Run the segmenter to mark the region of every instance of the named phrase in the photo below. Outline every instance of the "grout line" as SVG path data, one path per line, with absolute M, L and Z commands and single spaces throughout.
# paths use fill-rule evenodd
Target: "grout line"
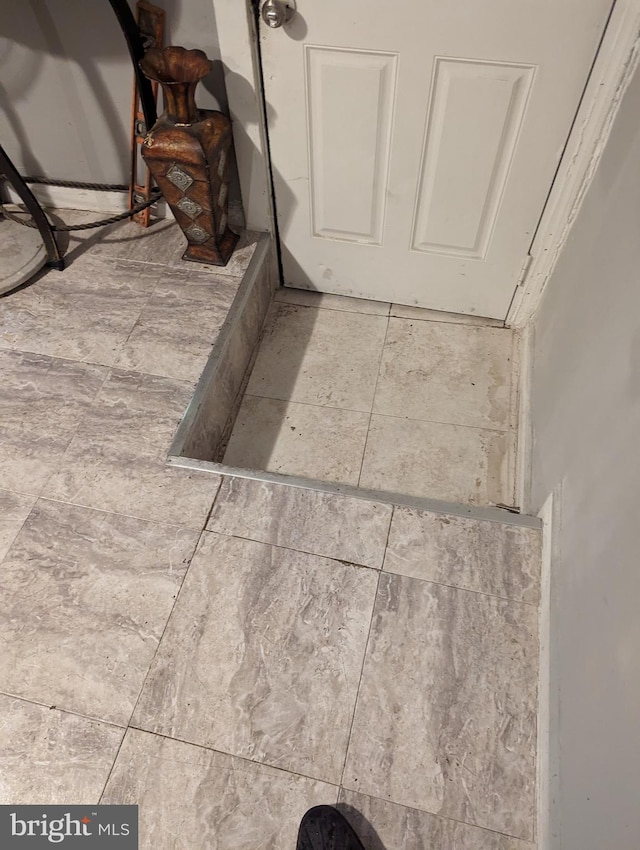
M 386 322 L 385 334 L 380 351 L 378 362 L 378 366 L 376 378 L 367 428 L 367 432 L 364 445 L 357 484 L 359 488 L 361 481 L 368 442 L 371 429 L 374 408 L 381 371 L 383 357 L 389 330 L 390 318 L 388 315 Z
M 139 325 L 143 313 L 147 308 L 156 291 L 160 281 L 164 273 L 159 271 L 153 285 L 150 290 L 135 319 L 125 339 L 123 339 L 114 354 L 114 362 L 112 368 L 116 368 L 126 346 L 135 330 Z
M 128 726 L 122 730 L 123 733 L 112 763 L 109 769 L 101 791 L 98 797 L 98 805 L 101 804 L 110 779 L 114 771 L 115 767 L 117 761 L 123 746 L 125 738 L 130 727 Z
M 367 435 L 364 439 L 364 445 L 362 449 L 362 459 L 360 462 L 360 470 L 358 473 L 358 480 L 356 483 L 356 487 L 360 487 L 360 482 L 362 479 L 362 471 L 364 468 L 364 460 L 367 453 L 367 446 L 369 443 L 369 435 L 371 432 L 371 422 L 373 419 L 373 410 L 369 415 L 369 420 L 367 423 Z
M 370 793 L 346 787 L 341 784 L 340 790 L 372 799 L 420 814 L 438 818 L 442 820 L 479 830 L 490 835 L 502 836 L 519 842 L 518 848 L 522 844 L 522 850 L 537 850 L 537 845 L 532 839 L 524 838 L 516 835 L 480 825 L 471 820 L 465 821 L 434 811 L 419 808 L 401 803 L 387 797 L 381 797 L 373 793 Z M 447 844 L 447 848 L 441 848 L 445 850 L 451 846 Z M 434 848 L 434 850 L 440 850 L 440 848 Z M 500 847 L 504 846 L 501 842 Z M 509 843 L 509 847 L 513 846 Z
M 109 370 L 114 367 L 108 364 L 78 359 L 66 356 L 53 355 L 43 352 L 17 348 L 10 348 L 0 345 L 0 349 L 5 352 L 18 356 L 23 355 L 46 358 L 46 359 L 71 364 L 102 368 Z
M 102 799 L 111 776 L 121 749 L 128 729 L 128 725 L 124 726 L 111 721 L 95 717 L 47 703 L 4 692 L 0 692 L 3 696 L 43 708 L 60 712 L 60 713 L 80 718 L 87 721 L 118 729 L 121 733 L 120 741 L 117 748 L 103 785 L 102 790 L 98 796 L 98 805 Z
M 462 592 L 516 604 L 526 606 L 535 610 L 539 610 L 539 604 L 516 598 L 509 596 L 505 596 L 494 593 L 446 583 L 446 582 L 400 573 L 394 570 L 386 569 L 383 567 L 381 571 L 387 575 L 438 586 L 443 587 Z
M 199 533 L 200 529 L 200 525 L 193 525 L 181 524 L 174 522 L 169 522 L 159 519 L 154 519 L 127 512 L 114 510 L 67 499 L 45 495 L 36 496 L 37 501 L 45 501 L 67 505 L 91 511 L 129 518 L 141 522 L 170 528 Z
M 333 555 L 323 554 L 316 551 L 312 551 L 263 540 L 238 534 L 212 529 L 205 529 L 203 533 L 241 540 L 273 548 L 294 552 L 298 554 L 305 554 L 313 557 L 331 561 L 336 563 L 353 567 L 357 569 L 367 569 L 379 574 L 383 567 L 378 567 L 338 557 Z
M 358 413 L 364 415 L 370 415 L 369 411 L 349 407 L 335 406 L 325 404 L 321 404 L 313 402 L 304 402 L 265 395 L 260 395 L 254 392 L 250 393 L 245 392 L 243 396 L 243 400 L 251 397 L 265 400 L 282 402 L 283 404 L 287 404 L 318 408 L 328 410 L 333 410 Z
M 202 535 L 202 533 L 208 530 L 207 527 L 217 501 L 221 491 L 223 483 L 223 476 L 220 476 L 220 480 L 218 486 L 214 495 L 209 509 L 207 513 L 202 527 L 200 531 Z
M 13 537 L 10 544 L 7 548 L 3 557 L 0 557 L 0 565 L 4 562 L 13 548 L 18 538 L 32 514 L 41 497 L 28 494 L 23 494 L 8 490 L 0 489 L 0 493 L 7 492 L 14 496 L 18 496 L 20 498 L 33 499 L 33 501 L 28 512 Z
M 379 570 L 371 611 L 369 626 L 363 652 L 359 678 L 348 732 L 344 758 L 339 783 L 342 789 L 344 781 L 346 769 L 358 704 L 364 673 L 365 666 L 372 632 L 382 573 L 382 570 Z
M 435 316 L 424 317 L 414 316 L 403 316 L 393 312 L 393 302 L 389 316 L 403 321 L 416 321 L 459 326 L 459 327 L 480 328 L 486 330 L 509 330 L 506 325 L 504 320 L 496 320 L 485 317 L 474 317 L 470 314 L 468 314 L 470 318 L 477 318 L 477 322 L 466 322 L 442 319 Z M 448 311 L 441 311 L 431 310 L 435 313 L 440 312 L 445 313 Z M 429 308 L 413 308 L 416 309 L 431 309 Z M 395 305 L 401 307 L 404 305 Z
M 422 422 L 432 424 L 437 424 L 459 428 L 464 428 L 476 431 L 488 431 L 499 434 L 508 434 L 515 430 L 511 427 L 501 428 L 462 424 L 464 423 L 449 422 L 433 419 L 427 419 L 406 417 L 389 414 L 375 413 L 376 416 L 383 418 L 409 422 Z
M 372 417 L 373 415 L 371 411 L 368 417 L 367 429 L 365 439 L 364 445 L 362 451 L 360 466 L 356 486 L 360 487 L 364 463 L 371 427 Z
M 386 556 L 388 550 L 392 527 L 395 516 L 396 511 L 399 506 L 393 505 L 391 507 L 391 515 L 389 525 L 387 530 L 387 534 L 384 548 L 383 553 L 383 559 L 381 567 L 380 566 L 381 571 L 389 572 L 391 571 L 385 570 Z
M 175 597 L 174 601 L 157 644 L 156 649 L 151 660 L 129 717 L 127 724 L 127 728 L 131 727 L 131 722 L 139 703 L 162 643 L 170 622 L 183 591 L 193 560 L 198 552 L 204 531 L 200 530 L 190 557 L 188 565 Z
M 336 312 L 381 318 L 389 318 L 390 305 L 386 312 L 382 313 L 336 307 L 332 307 L 321 304 L 306 304 L 300 303 L 286 299 L 281 299 L 277 297 L 277 290 L 274 299 L 274 303 L 297 307 L 319 309 Z M 351 298 L 351 296 L 341 296 L 331 293 L 324 293 L 314 290 L 301 290 L 319 295 L 325 294 L 332 295 L 337 298 Z M 291 291 L 286 287 L 280 287 L 280 289 Z M 387 302 L 371 302 L 374 303 L 389 303 Z M 361 301 L 367 299 L 357 299 Z
M 31 698 L 5 691 L 0 691 L 0 696 L 48 709 L 58 711 L 62 713 L 87 720 L 93 723 L 98 723 L 119 729 L 124 732 L 128 726 L 110 720 L 87 714 L 71 709 L 33 698 Z
M 246 756 L 240 755 L 208 745 L 177 737 L 139 726 L 129 725 L 127 731 L 131 730 L 154 736 L 163 739 L 173 741 L 208 752 L 218 754 L 239 761 L 244 762 L 255 767 L 262 767 L 282 773 L 325 784 L 333 787 L 339 790 L 339 783 L 314 775 L 308 774 L 282 767 L 266 761 L 262 761 L 254 760 Z
M 159 651 L 165 634 L 182 593 L 193 561 L 198 551 L 206 529 L 206 525 L 222 485 L 222 479 L 221 477 L 217 488 L 212 500 L 211 506 L 207 514 L 203 524 L 199 529 L 195 543 L 190 556 L 189 561 L 172 606 L 157 644 L 156 649 L 150 662 L 129 718 L 127 725 L 129 727 L 138 705 Z

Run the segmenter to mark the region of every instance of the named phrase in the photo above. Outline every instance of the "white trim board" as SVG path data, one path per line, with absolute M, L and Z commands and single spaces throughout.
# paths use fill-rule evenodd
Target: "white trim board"
M 559 837 L 553 833 L 553 809 L 557 805 L 559 776 L 557 743 L 552 747 L 551 735 L 553 729 L 557 729 L 559 708 L 554 686 L 556 673 L 551 648 L 551 627 L 554 616 L 554 594 L 553 567 L 558 563 L 560 554 L 559 544 L 562 519 L 561 509 L 563 488 L 562 481 L 546 499 L 538 515 L 542 522 L 541 584 L 539 614 L 539 667 L 536 780 L 536 843 L 538 850 L 551 850 L 552 843 Z
M 127 192 L 117 191 L 105 191 L 39 184 L 29 184 L 30 189 L 41 205 L 45 208 L 79 210 L 100 213 L 117 213 L 124 212 L 129 209 L 129 197 Z M 152 214 L 157 218 L 174 218 L 165 201 L 161 199 L 155 206 Z M 18 204 L 22 203 L 20 198 L 13 188 L 7 184 L 7 192 L 11 203 Z
M 518 345 L 518 361 L 517 384 L 518 388 L 517 407 L 517 435 L 515 469 L 514 504 L 518 505 L 523 513 L 528 513 L 531 509 L 531 471 L 533 440 L 533 436 L 531 416 L 531 400 L 533 369 L 534 324 L 530 322 L 520 331 Z
M 523 283 L 517 288 L 505 323 L 510 327 L 523 328 L 533 317 L 592 180 L 607 142 L 624 93 L 640 61 L 640 0 L 616 0 L 595 61 L 530 252 L 532 259 Z
M 128 210 L 128 193 L 119 191 L 103 191 L 38 184 L 28 184 L 31 190 L 44 209 L 73 210 L 86 211 L 96 213 L 117 214 Z M 229 201 L 229 223 L 233 230 L 245 230 L 241 202 Z M 160 199 L 152 209 L 152 217 L 162 219 L 174 219 L 173 213 L 164 199 Z M 6 188 L 10 203 L 21 206 L 23 202 L 13 188 L 6 184 Z

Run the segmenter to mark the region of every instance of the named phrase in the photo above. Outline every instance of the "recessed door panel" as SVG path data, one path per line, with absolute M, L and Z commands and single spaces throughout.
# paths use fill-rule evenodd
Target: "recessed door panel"
M 309 157 L 311 173 L 311 191 L 312 235 L 318 237 L 377 244 L 382 242 L 395 84 L 396 55 L 357 50 L 338 50 L 306 46 Z
M 435 67 L 412 244 L 415 250 L 446 254 L 452 257 L 484 258 L 487 253 L 534 76 L 533 67 L 437 57 Z

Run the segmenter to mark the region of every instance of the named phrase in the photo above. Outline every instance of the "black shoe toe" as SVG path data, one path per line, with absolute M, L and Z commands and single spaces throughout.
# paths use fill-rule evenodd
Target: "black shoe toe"
M 332 806 L 322 805 L 313 808 L 306 812 L 301 822 L 299 829 L 296 850 L 365 850 L 351 826 L 341 813 Z

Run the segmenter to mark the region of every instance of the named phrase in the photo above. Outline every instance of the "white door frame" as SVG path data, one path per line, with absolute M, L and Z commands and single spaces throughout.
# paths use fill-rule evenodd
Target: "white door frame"
M 534 317 L 544 291 L 592 180 L 607 142 L 623 95 L 638 65 L 640 57 L 640 0 L 617 0 L 614 5 L 549 196 L 530 250 L 531 259 L 526 275 L 516 290 L 507 318 L 507 325 L 516 328 L 524 328 Z
M 594 174 L 607 141 L 624 92 L 640 61 L 640 0 L 614 0 L 614 5 L 531 248 L 531 261 L 523 278 L 517 288 L 507 318 L 507 325 L 523 329 L 532 319 Z M 272 194 L 266 138 L 265 110 L 262 96 L 251 0 L 212 0 L 232 120 L 241 187 L 247 225 L 251 229 L 275 232 L 270 198 Z

